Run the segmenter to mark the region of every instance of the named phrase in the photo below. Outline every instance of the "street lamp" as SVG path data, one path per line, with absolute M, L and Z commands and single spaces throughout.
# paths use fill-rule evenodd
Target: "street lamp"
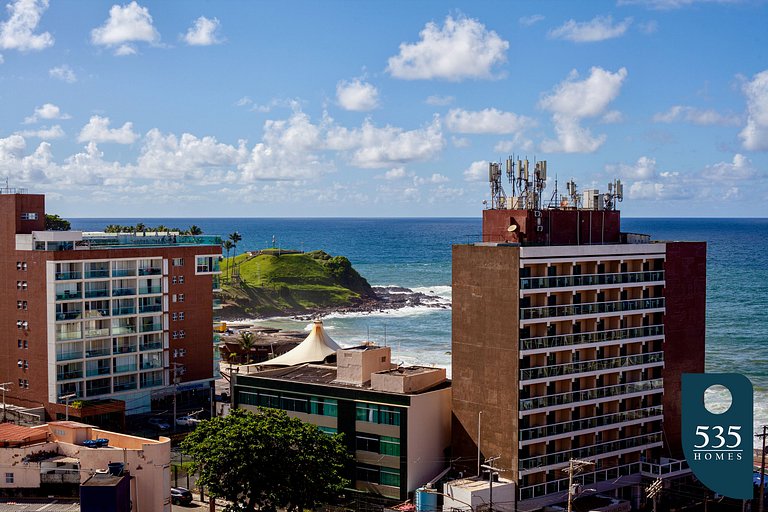
M 69 418 L 68 414 L 69 400 L 72 398 L 78 397 L 76 393 L 73 393 L 65 395 L 59 397 L 59 400 L 65 400 L 65 418 L 67 422 Z
M 1 384 L 0 383 L 0 388 L 2 391 L 3 413 L 3 422 L 7 421 L 6 420 L 6 408 L 5 397 L 5 393 L 7 390 L 5 386 L 8 386 L 14 384 L 11 382 L 5 382 Z

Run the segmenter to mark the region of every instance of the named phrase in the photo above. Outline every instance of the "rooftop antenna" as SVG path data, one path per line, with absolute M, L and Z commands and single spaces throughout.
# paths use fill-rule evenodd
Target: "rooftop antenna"
M 489 162 L 489 180 L 491 191 L 491 209 L 502 209 L 506 207 L 506 195 L 501 184 L 501 163 Z

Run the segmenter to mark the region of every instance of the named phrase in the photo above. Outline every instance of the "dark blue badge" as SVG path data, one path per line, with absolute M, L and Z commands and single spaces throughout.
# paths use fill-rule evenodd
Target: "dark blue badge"
M 682 374 L 682 443 L 687 462 L 695 475 L 701 482 L 715 492 L 736 499 L 751 499 L 753 495 L 752 467 L 753 389 L 750 380 L 741 374 Z M 704 396 L 707 389 L 719 385 L 729 390 L 732 399 L 730 407 L 719 413 L 710 412 L 705 406 Z

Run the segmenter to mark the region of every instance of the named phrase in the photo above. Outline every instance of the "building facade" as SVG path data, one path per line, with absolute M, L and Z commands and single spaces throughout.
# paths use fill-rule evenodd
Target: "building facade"
M 200 389 L 206 394 L 213 379 L 212 296 L 218 285 L 220 246 L 219 237 L 160 234 L 111 234 L 45 230 L 45 203 L 43 195 L 12 193 L 0 195 L 0 272 L 3 291 L 0 295 L 0 323 L 4 337 L 0 345 L 0 371 L 10 383 L 5 399 L 10 403 L 28 407 L 45 407 L 49 417 L 66 416 L 66 402 L 76 402 L 68 414 L 82 419 L 92 415 L 91 421 L 113 423 L 122 415 L 149 411 L 153 399 L 168 393 L 169 386 L 175 384 L 178 391 Z
M 450 442 L 450 382 L 446 378 L 445 369 L 418 367 L 400 367 L 393 370 L 390 359 L 390 348 L 367 346 L 337 351 L 337 364 L 309 364 L 267 369 L 251 374 L 232 374 L 232 406 L 256 411 L 261 407 L 283 409 L 291 416 L 316 425 L 329 434 L 341 433 L 348 450 L 354 457 L 354 464 L 347 475 L 354 489 L 404 501 L 409 494 L 448 467 L 447 454 Z
M 541 506 L 563 500 L 563 493 L 568 491 L 568 466 L 571 458 L 591 461 L 577 481 L 600 491 L 614 491 L 624 498 L 637 497 L 642 476 L 684 474 L 680 436 L 680 377 L 683 372 L 704 372 L 706 244 L 682 242 L 651 243 L 648 236 L 621 233 L 619 211 L 576 208 L 557 210 L 484 210 L 482 243 L 454 246 L 452 344 L 453 390 L 453 456 L 462 459 L 476 457 L 478 446 L 483 457 L 501 455 L 496 464 L 515 485 L 518 510 L 537 510 Z
M 6 423 L 0 424 L 0 465 L 3 469 L 0 481 L 0 488 L 4 493 L 31 496 L 57 496 L 77 494 L 79 486 L 98 473 L 105 473 L 111 463 L 122 463 L 121 469 L 130 481 L 130 499 L 135 505 L 134 510 L 169 512 L 171 507 L 170 455 L 171 443 L 169 438 L 161 437 L 157 440 L 141 438 L 97 429 L 91 426 L 71 421 L 60 421 L 29 428 Z

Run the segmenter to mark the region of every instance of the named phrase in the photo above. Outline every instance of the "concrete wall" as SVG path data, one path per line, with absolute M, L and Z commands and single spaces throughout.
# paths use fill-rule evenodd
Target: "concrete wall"
M 411 492 L 435 477 L 449 465 L 447 452 L 451 442 L 451 387 L 412 396 L 410 406 L 408 410 L 407 441 L 407 491 Z
M 337 382 L 361 385 L 371 380 L 371 374 L 377 372 L 391 369 L 391 347 L 375 347 L 377 348 L 337 350 Z
M 402 373 L 397 370 L 375 373 L 371 375 L 371 390 L 399 393 L 415 393 L 434 386 L 446 380 L 446 369 L 442 368 L 436 368 L 432 369 L 426 368 L 421 371 L 413 372 L 406 370 Z
M 516 247 L 499 247 L 455 245 L 453 249 L 452 363 L 453 373 L 453 391 L 452 458 L 462 460 L 459 466 L 473 475 L 476 471 L 478 428 L 478 412 L 483 411 L 481 445 L 482 457 L 501 455 L 497 466 L 514 470 L 505 476 L 516 480 L 518 434 L 519 336 L 519 281 L 520 249 Z

